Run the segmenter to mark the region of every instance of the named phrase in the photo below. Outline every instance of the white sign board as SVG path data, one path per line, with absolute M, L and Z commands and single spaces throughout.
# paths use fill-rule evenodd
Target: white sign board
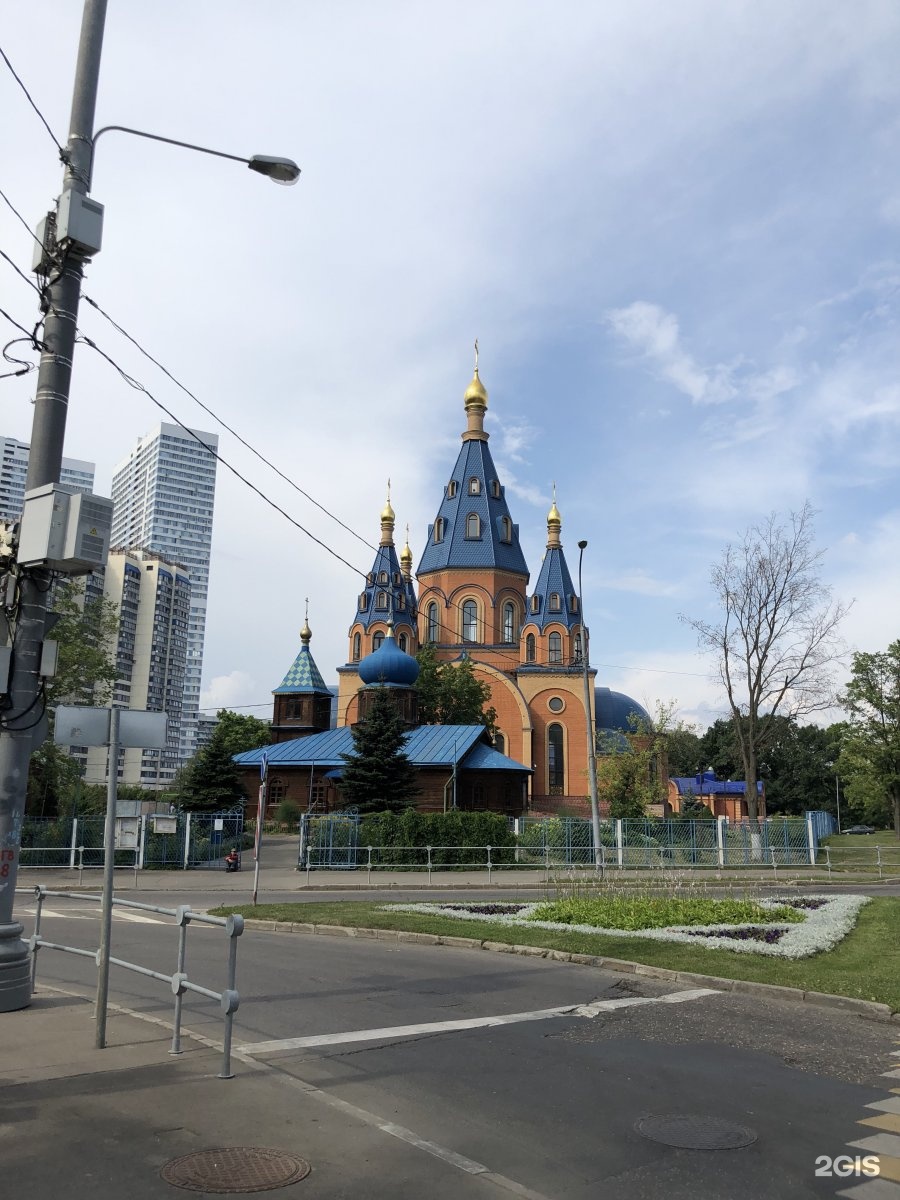
M 117 817 L 115 825 L 115 849 L 136 849 L 138 845 L 139 833 L 139 819 L 135 817 Z
M 57 744 L 66 745 L 99 746 L 109 745 L 110 708 L 58 705 L 55 711 L 54 739 Z M 119 713 L 119 747 L 125 748 L 163 749 L 166 745 L 167 713 L 122 709 Z
M 152 815 L 152 822 L 153 832 L 157 834 L 164 834 L 173 835 L 177 833 L 178 829 L 178 823 L 177 816 L 157 815 Z
M 214 831 L 218 832 L 223 831 L 224 827 L 224 818 L 214 818 Z

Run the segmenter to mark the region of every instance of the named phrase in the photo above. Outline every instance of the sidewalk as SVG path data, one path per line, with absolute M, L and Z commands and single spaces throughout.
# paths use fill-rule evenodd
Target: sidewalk
M 30 1008 L 0 1016 L 3 1049 L 0 1065 L 0 1194 L 42 1200 L 88 1196 L 95 1200 L 173 1200 L 189 1194 L 162 1179 L 160 1169 L 171 1160 L 197 1152 L 219 1148 L 266 1147 L 305 1159 L 312 1169 L 308 1178 L 279 1188 L 277 1195 L 286 1199 L 348 1200 L 352 1197 L 453 1200 L 461 1196 L 492 1200 L 510 1195 L 484 1176 L 472 1177 L 347 1112 L 336 1111 L 280 1073 L 235 1062 L 233 1080 L 218 1079 L 221 1054 L 184 1038 L 184 1055 L 169 1056 L 170 1033 L 159 1026 L 111 1010 L 108 1027 L 109 1047 L 95 1050 L 92 1005 L 85 999 L 39 987 Z M 233 1186 L 233 1193 L 251 1190 L 246 1186 Z

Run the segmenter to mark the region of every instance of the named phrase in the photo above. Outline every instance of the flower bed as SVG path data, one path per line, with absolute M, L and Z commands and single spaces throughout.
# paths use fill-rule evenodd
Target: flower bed
M 544 904 L 436 904 L 428 903 L 384 905 L 382 910 L 420 913 L 489 923 L 618 937 L 632 937 L 707 946 L 712 948 L 795 959 L 803 958 L 832 949 L 850 932 L 869 897 L 858 895 L 807 896 L 758 900 L 759 909 L 772 911 L 773 921 L 762 924 L 758 920 L 735 924 L 678 925 L 638 929 L 544 920 L 534 917 Z M 777 911 L 785 907 L 795 909 L 803 918 L 797 923 L 778 919 Z

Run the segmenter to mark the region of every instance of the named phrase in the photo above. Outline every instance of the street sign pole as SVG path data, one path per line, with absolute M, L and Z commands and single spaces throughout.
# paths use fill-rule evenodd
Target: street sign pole
M 262 836 L 262 828 L 266 811 L 267 789 L 267 776 L 268 754 L 264 751 L 262 756 L 260 770 L 261 779 L 258 796 L 258 806 L 255 835 L 255 858 L 252 900 L 253 906 L 257 904 Z
M 98 954 L 98 973 L 96 1007 L 96 1048 L 103 1049 L 106 1045 L 106 1032 L 114 876 L 116 815 L 120 711 L 114 707 L 109 710 L 109 741 L 107 803 L 104 832 L 104 876 L 101 909 L 101 927 L 100 948 Z

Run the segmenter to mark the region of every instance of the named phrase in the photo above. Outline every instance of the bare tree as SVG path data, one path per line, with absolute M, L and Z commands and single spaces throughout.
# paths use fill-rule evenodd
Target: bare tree
M 799 719 L 835 704 L 833 669 L 843 650 L 837 632 L 848 606 L 831 600 L 831 591 L 820 579 L 822 552 L 814 549 L 813 510 L 808 502 L 784 524 L 774 512 L 765 521 L 748 529 L 738 545 L 729 545 L 711 571 L 711 581 L 722 615 L 717 622 L 682 617 L 697 632 L 700 646 L 717 659 L 717 668 L 725 689 L 744 769 L 750 826 L 758 825 L 758 780 L 761 757 L 777 728 L 776 716 Z

